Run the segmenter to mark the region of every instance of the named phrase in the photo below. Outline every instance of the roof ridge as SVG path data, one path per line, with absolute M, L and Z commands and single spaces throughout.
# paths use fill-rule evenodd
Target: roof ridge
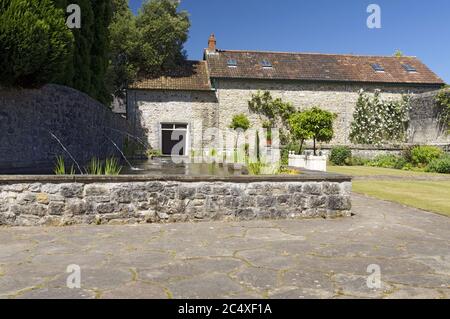
M 263 53 L 280 54 L 305 55 L 317 55 L 336 56 L 340 56 L 361 57 L 370 57 L 391 58 L 411 58 L 418 59 L 418 57 L 416 56 L 400 56 L 402 57 L 383 55 L 374 55 L 352 54 L 347 54 L 329 53 L 307 52 L 298 52 L 276 51 L 268 51 L 248 50 L 218 50 L 219 53 L 222 52 L 248 53 Z

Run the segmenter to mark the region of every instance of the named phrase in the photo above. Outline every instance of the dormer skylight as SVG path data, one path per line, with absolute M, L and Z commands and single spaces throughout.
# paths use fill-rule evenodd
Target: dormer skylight
M 261 64 L 263 68 L 272 68 L 272 66 L 271 62 L 267 60 L 263 60 L 262 62 L 261 60 Z
M 379 72 L 385 72 L 385 70 L 380 64 L 376 63 L 372 64 L 371 65 L 374 70 L 374 71 Z
M 227 62 L 228 67 L 237 67 L 237 60 L 235 59 L 229 59 Z
M 413 66 L 409 64 L 405 63 L 401 65 L 403 66 L 403 68 L 409 73 L 417 73 L 417 69 Z

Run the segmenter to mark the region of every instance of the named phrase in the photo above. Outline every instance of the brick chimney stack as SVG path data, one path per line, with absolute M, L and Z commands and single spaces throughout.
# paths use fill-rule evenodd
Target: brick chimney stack
M 208 49 L 209 53 L 215 53 L 216 51 L 216 39 L 214 34 L 211 34 L 210 38 L 209 36 L 208 45 Z

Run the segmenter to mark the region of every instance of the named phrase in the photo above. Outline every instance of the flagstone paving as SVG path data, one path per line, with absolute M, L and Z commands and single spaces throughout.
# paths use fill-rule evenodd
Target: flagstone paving
M 330 220 L 299 220 L 170 224 L 127 225 L 121 226 L 79 226 L 59 228 L 43 227 L 19 228 L 0 228 L 0 298 L 450 298 L 450 218 L 358 195 L 353 195 L 353 217 Z M 81 270 L 81 288 L 67 289 L 67 265 L 79 265 Z M 368 288 L 368 265 L 379 265 L 381 272 L 381 288 Z

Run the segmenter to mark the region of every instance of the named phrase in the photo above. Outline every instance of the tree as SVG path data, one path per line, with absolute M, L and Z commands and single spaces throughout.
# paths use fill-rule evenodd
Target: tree
M 143 4 L 139 12 L 136 22 L 141 38 L 140 42 L 138 62 L 139 69 L 147 74 L 152 74 L 159 71 L 169 69 L 184 62 L 186 58 L 186 53 L 183 47 L 188 38 L 188 34 L 190 26 L 189 16 L 186 11 L 178 12 L 179 1 L 167 0 L 149 0 Z
M 110 37 L 110 62 L 107 74 L 109 92 L 119 98 L 124 98 L 127 86 L 136 80 L 138 69 L 137 58 L 139 50 L 139 42 L 140 44 L 139 33 L 136 24 L 136 18 L 128 7 L 127 0 L 113 0 L 113 16 L 112 21 L 109 27 Z
M 171 0 L 152 0 L 144 3 L 137 17 L 132 14 L 125 0 L 113 0 L 114 13 L 112 22 L 109 28 L 111 39 L 111 62 L 108 73 L 110 92 L 123 99 L 126 87 L 137 79 L 138 73 L 142 76 L 158 76 L 160 73 L 184 62 L 186 58 L 183 46 L 187 39 L 190 25 L 188 14 L 184 11 L 178 12 L 179 3 Z
M 246 132 L 250 127 L 250 122 L 246 115 L 244 114 L 239 114 L 234 116 L 231 123 L 229 127 L 237 132 L 237 134 L 235 142 L 235 152 L 234 159 L 236 163 L 237 161 L 237 152 L 239 136 L 240 131 Z
M 316 106 L 311 109 L 296 113 L 290 117 L 289 121 L 292 133 L 300 140 L 313 139 L 313 144 L 314 156 L 316 156 L 316 142 L 330 142 L 334 135 L 333 128 L 333 121 L 338 116 L 328 111 L 322 110 Z
M 248 103 L 249 110 L 254 113 L 258 114 L 263 124 L 263 128 L 271 128 L 277 124 L 284 124 L 288 120 L 290 115 L 296 110 L 291 103 L 283 102 L 281 98 L 274 99 L 269 91 L 265 91 L 263 92 L 259 91 L 255 94 L 253 94 L 251 99 Z
M 75 42 L 71 57 L 67 60 L 63 76 L 58 79 L 58 83 L 69 86 L 86 93 L 92 97 L 105 104 L 109 104 L 112 99 L 106 85 L 106 74 L 109 63 L 109 26 L 112 16 L 112 4 L 111 0 L 52 0 L 57 6 L 65 11 L 69 4 L 75 4 L 79 5 L 82 13 L 81 22 L 81 28 L 77 29 L 71 29 Z
M 73 39 L 71 32 L 67 29 L 63 12 L 55 7 L 50 0 L 37 0 L 33 1 L 23 0 L 0 1 L 0 82 L 4 85 L 27 87 L 37 87 L 53 81 L 59 76 L 71 51 Z

